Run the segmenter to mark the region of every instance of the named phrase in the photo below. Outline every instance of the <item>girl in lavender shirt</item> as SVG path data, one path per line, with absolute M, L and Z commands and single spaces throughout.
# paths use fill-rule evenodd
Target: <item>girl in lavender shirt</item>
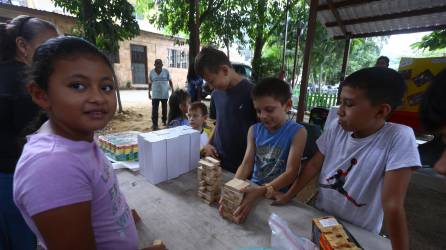
M 94 131 L 104 128 L 111 119 L 116 109 L 116 81 L 112 66 L 105 56 L 92 44 L 80 38 L 72 37 L 60 37 L 49 40 L 37 49 L 34 56 L 30 84 L 28 89 L 35 103 L 45 110 L 49 118 L 34 135 L 29 135 L 14 176 L 14 200 L 27 223 L 46 249 L 138 249 L 138 242 L 136 228 L 132 215 L 125 199 L 119 188 L 115 174 L 93 139 Z

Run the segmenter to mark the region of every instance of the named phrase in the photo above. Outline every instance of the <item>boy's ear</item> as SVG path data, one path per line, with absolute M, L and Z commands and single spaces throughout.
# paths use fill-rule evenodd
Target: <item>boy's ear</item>
M 380 104 L 378 109 L 377 116 L 380 118 L 386 119 L 391 112 L 392 110 L 391 106 L 389 104 L 383 103 L 385 104 Z
M 47 111 L 49 110 L 50 106 L 49 100 L 47 92 L 40 88 L 35 82 L 30 82 L 26 87 L 28 92 L 31 96 L 33 101 L 34 102 L 43 109 Z
M 20 36 L 16 38 L 16 46 L 18 51 L 20 51 L 23 56 L 26 57 L 28 52 L 28 46 L 24 39 Z
M 292 100 L 290 99 L 288 99 L 286 103 L 285 102 L 286 108 L 287 111 L 291 110 L 292 106 Z
M 229 67 L 226 65 L 220 65 L 220 70 L 222 70 L 224 75 L 227 76 L 229 73 Z

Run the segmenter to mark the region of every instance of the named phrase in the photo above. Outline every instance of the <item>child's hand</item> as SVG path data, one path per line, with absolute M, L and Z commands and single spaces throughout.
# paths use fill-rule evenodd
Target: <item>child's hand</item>
M 279 205 L 284 205 L 290 202 L 292 198 L 287 195 L 287 194 L 280 192 L 275 192 L 273 196 L 274 201 L 270 204 L 272 205 L 281 206 Z
M 205 145 L 203 149 L 204 149 L 205 155 L 206 156 L 210 156 L 216 158 L 220 157 L 219 156 L 218 153 L 216 149 L 213 145 L 209 144 Z
M 255 202 L 258 198 L 263 196 L 265 192 L 264 187 L 249 187 L 244 190 L 245 196 L 241 204 L 236 210 L 234 213 L 234 218 L 236 223 L 239 224 L 243 222 L 247 217 L 248 216 L 250 211 L 255 204 Z

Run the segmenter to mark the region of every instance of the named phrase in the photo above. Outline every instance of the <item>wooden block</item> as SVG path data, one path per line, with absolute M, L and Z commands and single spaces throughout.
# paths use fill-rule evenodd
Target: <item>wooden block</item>
M 220 193 L 212 192 L 204 192 L 198 191 L 198 195 L 199 197 L 204 198 L 210 201 L 217 200 L 218 200 L 220 195 L 218 194 Z
M 158 239 L 153 241 L 153 246 L 164 245 L 164 242 L 161 240 Z
M 215 165 L 220 165 L 220 161 L 212 157 L 208 156 L 204 158 L 206 159 L 205 160 L 214 164 Z
M 205 199 L 200 197 L 200 198 L 202 201 L 203 202 L 209 205 L 210 205 L 215 202 L 217 201 L 209 201 Z
M 240 191 L 244 189 L 245 188 L 249 187 L 250 183 L 246 181 L 234 178 L 225 184 L 225 187 L 232 189 L 236 191 Z
M 208 168 L 213 169 L 219 166 L 216 166 L 212 163 L 205 160 L 201 160 L 203 159 L 199 160 L 199 165 L 205 168 Z
M 224 199 L 223 197 L 222 202 L 223 207 L 231 211 L 234 211 L 239 207 L 240 203 L 235 203 L 230 200 Z

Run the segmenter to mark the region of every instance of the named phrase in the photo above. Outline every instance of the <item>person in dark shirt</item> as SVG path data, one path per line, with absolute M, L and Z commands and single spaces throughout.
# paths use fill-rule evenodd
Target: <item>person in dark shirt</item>
M 250 126 L 257 122 L 256 113 L 254 109 L 251 94 L 254 85 L 248 80 L 239 75 L 233 68 L 228 58 L 223 52 L 211 47 L 205 47 L 200 51 L 195 60 L 195 68 L 197 73 L 209 84 L 215 89 L 212 93 L 212 99 L 215 103 L 216 117 L 216 126 L 208 144 L 204 147 L 206 155 L 220 158 L 223 168 L 234 173 L 236 172 L 243 159 L 247 143 L 247 134 Z
M 27 66 L 31 63 L 35 49 L 49 38 L 57 36 L 57 32 L 55 26 L 49 22 L 34 17 L 21 15 L 5 23 L 0 23 L 0 121 L 0 164 L 0 249 L 36 249 L 36 239 L 26 224 L 14 203 L 12 187 L 14 171 L 22 150 L 20 141 L 23 129 L 37 116 L 39 110 L 26 91 L 26 74 Z

